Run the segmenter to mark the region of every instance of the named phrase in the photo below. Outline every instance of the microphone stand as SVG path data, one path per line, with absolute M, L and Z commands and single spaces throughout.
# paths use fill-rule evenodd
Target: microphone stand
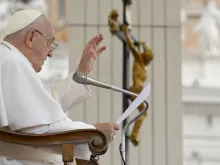
M 121 140 L 122 141 L 120 150 L 122 153 L 122 157 L 124 165 L 126 165 L 125 154 L 126 150 L 125 149 L 125 136 L 128 129 L 130 125 L 134 122 L 148 110 L 149 106 L 148 102 L 145 100 L 144 101 L 145 105 L 145 109 L 143 110 L 137 115 L 132 119 L 129 121 L 127 123 L 124 127 L 123 130 Z M 127 93 L 127 92 L 123 94 L 125 94 L 133 96 L 136 96 L 137 98 L 138 95 L 134 93 L 131 92 Z
M 73 80 L 78 83 L 81 84 L 90 85 L 99 87 L 112 90 L 115 91 L 128 95 L 137 97 L 138 95 L 138 94 L 128 91 L 112 85 L 107 84 L 103 82 L 97 81 L 90 78 L 85 74 L 77 72 L 76 71 L 73 75 Z M 127 123 L 124 127 L 122 132 L 121 141 L 120 148 L 119 146 L 121 156 L 123 161 L 124 165 L 126 165 L 125 154 L 126 151 L 125 146 L 125 136 L 128 129 L 130 125 L 134 122 L 142 115 L 147 111 L 149 107 L 149 102 L 148 104 L 147 100 L 142 101 L 145 103 L 145 109 L 143 110 L 132 119 L 128 122 Z

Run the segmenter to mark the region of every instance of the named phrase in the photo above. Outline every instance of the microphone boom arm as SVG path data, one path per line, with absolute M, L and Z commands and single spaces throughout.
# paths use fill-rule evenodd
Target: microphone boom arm
M 138 95 L 138 94 L 128 91 L 112 85 L 107 84 L 103 82 L 97 81 L 90 78 L 85 74 L 77 72 L 76 71 L 73 75 L 73 80 L 78 83 L 81 84 L 83 84 L 95 86 L 107 89 L 111 89 L 111 90 L 126 94 L 128 95 L 137 97 Z M 147 100 L 142 101 L 145 103 L 145 109 L 143 110 L 139 113 L 126 124 L 123 129 L 122 136 L 122 143 L 120 147 L 122 154 L 123 163 L 125 164 L 125 136 L 128 129 L 130 125 L 134 122 L 147 111 L 149 107 L 149 102 L 148 104 Z

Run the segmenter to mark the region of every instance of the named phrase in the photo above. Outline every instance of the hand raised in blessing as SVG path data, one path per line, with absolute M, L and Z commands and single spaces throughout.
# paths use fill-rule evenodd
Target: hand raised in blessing
M 81 73 L 88 74 L 90 73 L 93 68 L 94 61 L 96 61 L 97 57 L 102 51 L 106 49 L 106 46 L 100 47 L 102 48 L 97 48 L 100 43 L 103 39 L 103 35 L 102 34 L 98 34 L 88 42 L 88 43 L 85 47 L 83 51 L 82 56 L 80 62 L 76 71 Z

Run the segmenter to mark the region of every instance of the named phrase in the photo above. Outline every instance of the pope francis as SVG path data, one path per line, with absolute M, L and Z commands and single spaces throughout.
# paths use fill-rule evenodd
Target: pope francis
M 117 124 L 113 123 L 97 123 L 92 125 L 76 121 L 69 119 L 66 113 L 72 107 L 86 99 L 90 96 L 90 89 L 86 86 L 74 83 L 72 80 L 72 74 L 56 85 L 46 85 L 42 83 L 37 75 L 47 57 L 53 57 L 52 51 L 58 46 L 54 41 L 55 31 L 48 19 L 41 12 L 30 9 L 27 9 L 16 12 L 8 21 L 4 33 L 4 38 L 0 45 L 0 129 L 6 129 L 23 133 L 40 134 L 57 132 L 78 129 L 91 128 L 98 129 L 104 132 L 111 141 L 119 128 Z M 59 165 L 63 164 L 59 149 L 57 148 L 33 148 L 25 146 L 11 144 L 0 142 L 0 165 L 46 165 L 48 164 Z M 82 56 L 76 71 L 82 73 L 89 74 L 93 67 L 93 64 L 97 57 L 106 47 L 97 48 L 99 44 L 103 39 L 103 35 L 99 34 L 89 41 L 83 51 Z M 90 159 L 90 153 L 86 145 L 75 146 L 75 157 L 82 159 Z

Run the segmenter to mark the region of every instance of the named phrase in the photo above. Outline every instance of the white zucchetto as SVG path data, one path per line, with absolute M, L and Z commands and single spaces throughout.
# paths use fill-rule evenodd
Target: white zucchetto
M 21 30 L 26 27 L 32 23 L 43 14 L 40 11 L 32 9 L 25 9 L 16 12 L 10 17 L 6 25 L 4 32 L 4 36 L 7 36 L 16 32 L 20 30 Z

